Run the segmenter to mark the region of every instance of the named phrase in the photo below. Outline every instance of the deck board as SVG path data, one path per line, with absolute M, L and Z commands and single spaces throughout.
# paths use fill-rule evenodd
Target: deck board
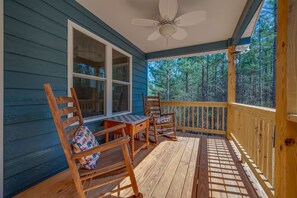
M 200 141 L 200 138 L 195 138 L 195 142 L 194 144 L 192 153 L 191 157 L 190 162 L 187 173 L 184 185 L 182 195 L 181 197 L 191 197 L 192 193 L 193 185 L 195 174 L 196 165 L 198 154 L 199 145 Z
M 174 198 L 201 197 L 255 197 L 253 189 L 248 180 L 235 156 L 228 141 L 222 138 L 216 138 L 204 136 L 200 136 L 192 133 L 178 133 L 178 141 L 172 141 L 164 139 L 157 145 L 151 144 L 149 150 L 144 150 L 137 154 L 134 163 L 135 167 L 134 170 L 139 189 L 144 195 L 144 197 L 149 197 L 162 198 L 167 197 Z M 17 195 L 16 197 L 77 197 L 76 192 L 68 169 L 58 174 Z M 129 179 L 126 178 L 120 182 L 101 188 L 90 193 L 87 197 L 94 197 L 110 190 L 129 183 Z M 132 190 L 128 189 L 118 194 L 113 194 L 112 197 L 128 197 L 132 195 Z
M 171 159 L 168 165 L 168 167 L 164 172 L 162 176 L 156 186 L 153 192 L 152 193 L 151 197 L 155 197 L 156 198 L 161 197 L 165 197 L 171 184 L 171 182 L 174 176 L 179 163 L 180 159 L 182 156 L 186 147 L 182 147 L 184 148 L 179 149 L 175 156 Z
M 177 169 L 175 173 L 174 177 L 172 181 L 169 189 L 166 196 L 168 198 L 173 198 L 180 197 L 183 189 L 184 183 L 186 179 L 186 176 L 189 165 L 190 160 L 191 156 L 194 146 L 195 138 L 190 136 L 185 150 L 181 158 Z M 194 174 L 190 176 L 191 177 L 193 177 Z M 178 186 L 179 188 L 176 187 Z

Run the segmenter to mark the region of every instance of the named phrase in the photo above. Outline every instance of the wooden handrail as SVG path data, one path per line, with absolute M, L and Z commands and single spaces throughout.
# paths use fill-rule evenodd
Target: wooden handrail
M 218 107 L 227 107 L 227 102 L 198 102 L 182 101 L 161 101 L 161 105 L 165 105 L 182 106 L 201 106 Z
M 253 114 L 254 116 L 263 117 L 263 116 L 267 118 L 275 120 L 275 116 L 276 110 L 272 108 L 263 107 L 251 105 L 249 105 L 238 103 L 237 103 L 232 102 L 227 104 L 230 105 L 234 108 L 240 109 L 248 112 Z

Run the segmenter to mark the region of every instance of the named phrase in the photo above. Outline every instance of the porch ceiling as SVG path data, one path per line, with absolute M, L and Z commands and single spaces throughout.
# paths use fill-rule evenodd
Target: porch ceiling
M 185 29 L 188 33 L 188 37 L 182 41 L 178 41 L 170 38 L 167 46 L 165 38 L 160 38 L 155 41 L 147 41 L 147 37 L 155 30 L 155 27 L 141 27 L 130 24 L 133 18 L 145 18 L 158 20 L 159 16 L 158 0 L 120 0 L 122 1 L 114 0 L 76 0 L 78 2 L 107 24 L 118 32 L 139 48 L 145 53 L 177 48 L 185 47 L 226 40 L 232 37 L 234 31 L 246 4 L 247 0 L 225 0 L 221 1 L 215 0 L 179 0 L 178 3 L 179 7 L 177 17 L 187 12 L 198 10 L 205 10 L 207 13 L 207 19 L 203 22 L 191 27 L 185 27 Z M 249 30 L 244 33 L 242 37 L 249 37 L 251 36 L 255 21 L 252 21 L 253 24 L 248 27 Z

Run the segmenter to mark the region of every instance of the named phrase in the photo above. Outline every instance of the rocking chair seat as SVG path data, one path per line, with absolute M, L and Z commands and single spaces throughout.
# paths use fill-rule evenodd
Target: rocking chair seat
M 101 172 L 103 173 L 105 168 L 109 171 L 116 168 L 116 167 L 120 168 L 125 166 L 124 157 L 121 147 L 116 147 L 110 150 L 102 151 L 99 159 L 94 169 L 92 170 L 87 169 L 83 168 L 79 168 L 79 172 L 81 176 L 92 174 L 95 172 Z

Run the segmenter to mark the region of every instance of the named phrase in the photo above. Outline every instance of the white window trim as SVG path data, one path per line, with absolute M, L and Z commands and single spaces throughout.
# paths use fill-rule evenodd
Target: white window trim
M 105 103 L 104 108 L 105 115 L 101 115 L 90 117 L 84 119 L 85 123 L 101 120 L 115 116 L 128 114 L 132 113 L 132 59 L 132 55 L 128 53 L 116 46 L 99 37 L 99 36 L 80 26 L 76 24 L 70 20 L 68 20 L 68 70 L 67 75 L 68 83 L 68 96 L 71 96 L 70 88 L 73 87 L 73 76 L 81 77 L 90 79 L 95 80 L 106 81 L 105 99 Z M 105 70 L 106 74 L 106 78 L 102 78 L 94 76 L 87 75 L 75 73 L 73 73 L 73 28 L 96 40 L 102 43 L 106 46 L 106 65 Z M 129 67 L 130 73 L 129 72 L 130 77 L 129 82 L 124 82 L 112 79 L 112 49 L 113 49 L 129 57 L 130 63 Z M 112 83 L 115 83 L 129 85 L 129 91 L 128 98 L 129 102 L 128 111 L 115 113 L 112 113 Z

